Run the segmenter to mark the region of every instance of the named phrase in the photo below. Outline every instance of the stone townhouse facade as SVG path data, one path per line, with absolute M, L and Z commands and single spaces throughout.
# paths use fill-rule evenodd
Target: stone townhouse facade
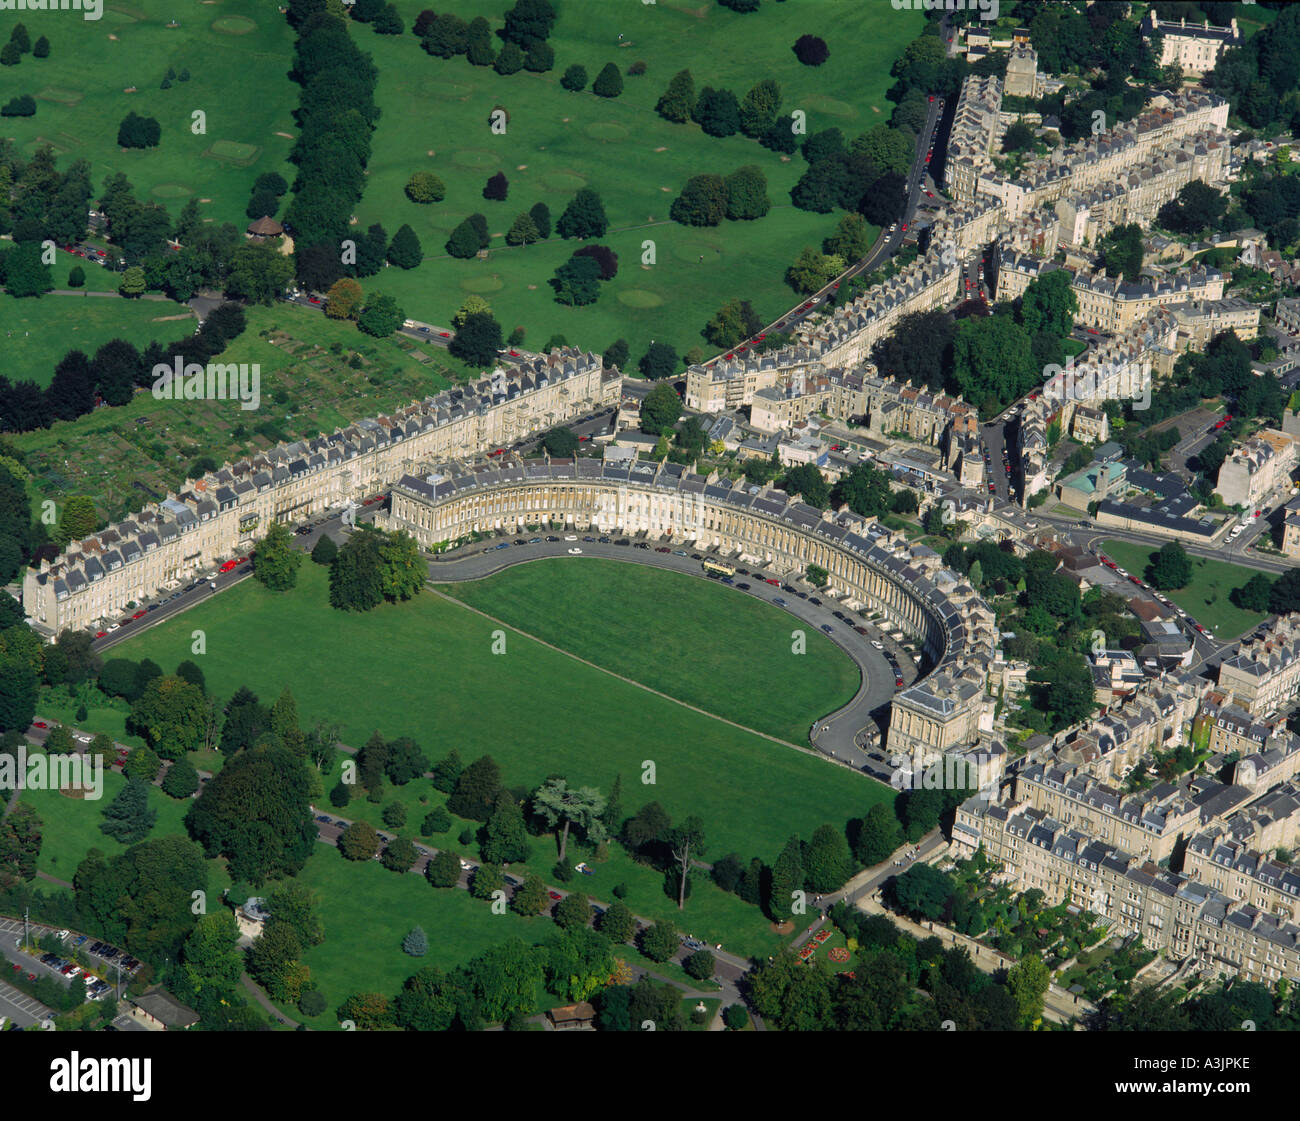
M 36 626 L 51 635 L 68 628 L 85 628 L 120 613 L 126 606 L 194 578 L 239 551 L 249 549 L 273 522 L 296 523 L 382 490 L 422 460 L 483 452 L 619 401 L 621 374 L 603 367 L 600 357 L 567 347 L 379 417 L 363 419 L 328 436 L 291 442 L 209 473 L 136 515 L 68 547 L 56 558 L 24 571 L 23 607 Z
M 1121 181 L 1128 171 L 1169 147 L 1200 133 L 1222 133 L 1227 129 L 1228 101 L 1202 90 L 1188 89 L 1155 94 L 1148 108 L 1131 121 L 1121 122 L 1098 134 L 1083 138 L 1024 164 L 1016 181 L 1005 179 L 990 167 L 981 171 L 974 189 L 1000 198 L 1007 220 L 1055 203 L 1069 194 Z
M 1014 45 L 1009 54 L 1003 84 L 1004 95 L 1031 98 L 1038 98 L 1042 93 L 1042 78 L 1038 71 L 1038 54 L 1031 45 L 1022 42 Z
M 964 79 L 954 111 L 954 119 L 950 130 L 944 170 L 946 192 L 955 199 L 969 203 L 977 197 L 980 176 L 992 168 L 991 156 L 1001 132 L 1000 118 L 1002 95 L 1002 83 L 997 77 L 972 75 Z
M 1182 873 L 1236 901 L 1249 904 L 1288 922 L 1300 921 L 1300 872 L 1278 861 L 1246 840 L 1233 836 L 1224 823 L 1217 823 L 1214 827 L 1190 839 L 1185 850 Z M 1295 821 L 1292 816 L 1284 832 L 1295 836 Z M 1292 798 L 1292 804 L 1300 811 L 1300 804 Z
M 1060 222 L 1059 244 L 1069 247 L 1093 245 L 1118 225 L 1135 224 L 1147 230 L 1156 219 L 1159 209 L 1189 183 L 1196 180 L 1215 186 L 1227 182 L 1231 167 L 1231 148 L 1228 136 L 1215 129 L 1208 129 L 1185 137 L 1136 164 L 1124 169 L 1113 179 L 1081 190 L 1071 190 L 1055 202 L 1054 211 Z
M 1084 772 L 1045 764 L 1035 764 L 1021 770 L 1015 778 L 1014 801 L 1027 803 L 1072 828 L 1077 828 L 1095 838 L 1158 861 L 1168 858 L 1180 838 L 1199 822 L 1199 808 L 1185 790 L 1163 782 L 1143 792 L 1127 795 Z
M 823 369 L 820 352 L 809 347 L 797 346 L 756 356 L 721 359 L 709 366 L 693 365 L 686 371 L 686 388 L 684 400 L 687 408 L 706 413 L 732 411 L 751 405 L 755 393 L 788 381 L 795 375 Z
M 1241 643 L 1234 654 L 1221 663 L 1217 681 L 1219 689 L 1232 695 L 1238 704 L 1253 715 L 1263 715 L 1284 710 L 1295 698 L 1300 689 L 1300 614 L 1292 613 L 1280 617 L 1258 638 Z
M 1239 297 L 1226 297 L 1217 301 L 1195 300 L 1168 305 L 1166 309 L 1174 317 L 1178 330 L 1177 349 L 1202 352 L 1216 335 L 1232 330 L 1243 342 L 1258 338 L 1261 316 L 1261 306 Z
M 1078 305 L 1074 318 L 1075 324 L 1115 335 L 1130 330 L 1158 309 L 1171 305 L 1197 304 L 1199 309 L 1214 309 L 1222 302 L 1226 277 L 1217 269 L 1203 268 L 1154 279 L 1144 277 L 1136 283 L 1107 275 L 1104 269 L 1094 273 L 1071 269 L 1071 289 Z M 1065 266 L 1005 249 L 997 257 L 996 300 L 1014 300 L 1022 296 L 1031 283 Z M 1196 321 L 1212 312 L 1187 308 L 1182 313 L 1192 334 L 1198 336 Z M 1250 318 L 1234 306 L 1223 311 L 1225 320 L 1248 322 Z
M 1162 47 L 1160 66 L 1176 64 L 1188 75 L 1196 77 L 1214 70 L 1222 53 L 1228 48 L 1241 46 L 1244 42 L 1244 36 L 1233 17 L 1227 27 L 1212 26 L 1206 18 L 1201 24 L 1189 23 L 1184 16 L 1176 21 L 1159 19 L 1157 5 L 1152 5 L 1141 23 L 1141 31 L 1145 40 L 1159 33 Z
M 1069 899 L 1105 921 L 1113 934 L 1123 937 L 1140 933 L 1146 946 L 1177 962 L 1192 959 L 1206 974 L 1235 976 L 1273 986 L 1281 977 L 1300 982 L 1300 927 L 1270 910 L 1231 897 L 1196 878 L 1168 871 L 1141 854 L 1135 856 L 1121 846 L 1068 826 L 1037 807 L 1024 805 L 1004 806 L 974 797 L 958 807 L 953 836 L 953 855 L 972 856 L 982 845 L 987 856 L 998 862 L 1018 890 L 1042 889 L 1050 906 Z
M 941 308 L 958 296 L 961 279 L 960 259 L 954 248 L 932 243 L 930 251 L 904 268 L 897 274 L 850 303 L 836 309 L 829 318 L 810 327 L 803 335 L 801 342 L 819 351 L 823 363 L 829 366 L 855 366 L 868 360 L 876 342 L 886 337 L 904 316 Z
M 1264 500 L 1274 489 L 1285 484 L 1289 487 L 1290 473 L 1297 463 L 1296 441 L 1285 433 L 1274 429 L 1264 429 L 1235 447 L 1220 467 L 1215 490 L 1229 506 L 1253 507 Z

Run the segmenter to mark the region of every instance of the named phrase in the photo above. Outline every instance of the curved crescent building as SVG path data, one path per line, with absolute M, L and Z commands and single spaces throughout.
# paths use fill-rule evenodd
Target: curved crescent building
M 933 669 L 927 676 L 894 698 L 888 738 L 889 751 L 925 755 L 966 747 L 976 740 L 986 691 L 987 672 L 997 637 L 994 612 L 961 577 L 945 568 L 933 549 L 910 545 L 875 522 L 850 513 L 819 510 L 785 494 L 712 475 L 700 476 L 677 464 L 640 462 L 631 466 L 581 459 L 516 460 L 492 466 L 445 465 L 425 476 L 404 475 L 391 489 L 391 511 L 380 519 L 388 528 L 407 531 L 424 549 L 439 550 L 479 535 L 561 526 L 571 530 L 652 534 L 745 558 L 781 576 L 803 571 L 812 563 L 827 570 L 832 592 L 847 597 L 847 605 L 876 611 L 917 639 Z

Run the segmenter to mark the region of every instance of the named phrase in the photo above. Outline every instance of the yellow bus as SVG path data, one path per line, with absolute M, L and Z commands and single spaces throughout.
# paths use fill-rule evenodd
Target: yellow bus
M 725 576 L 734 576 L 735 572 L 735 566 L 724 561 L 719 561 L 711 559 L 705 559 L 702 563 L 702 568 L 707 572 L 715 573 Z

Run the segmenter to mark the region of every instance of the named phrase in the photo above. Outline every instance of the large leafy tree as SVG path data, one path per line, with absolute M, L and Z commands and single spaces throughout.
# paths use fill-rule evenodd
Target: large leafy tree
M 681 70 L 674 76 L 656 105 L 656 112 L 667 120 L 677 123 L 684 123 L 690 119 L 696 102 L 696 97 L 693 78 L 689 70 Z
M 279 746 L 235 754 L 206 786 L 184 819 L 191 835 L 202 844 L 209 857 L 226 856 L 233 877 L 256 885 L 271 877 L 294 875 L 302 869 L 316 842 L 317 830 L 310 808 L 310 782 L 305 761 Z
M 296 584 L 298 570 L 302 561 L 302 554 L 292 547 L 292 538 L 286 525 L 281 522 L 273 522 L 264 537 L 256 546 L 253 557 L 254 576 L 271 591 L 284 591 L 292 589 Z
M 641 424 L 644 431 L 652 435 L 671 432 L 682 412 L 682 402 L 673 386 L 665 381 L 653 387 L 643 400 L 641 408 Z
M 447 809 L 458 816 L 475 820 L 486 821 L 492 813 L 498 793 L 503 787 L 499 766 L 490 755 L 484 755 L 472 763 L 462 771 L 447 802 Z
M 162 758 L 175 760 L 202 745 L 208 725 L 208 710 L 202 690 L 179 676 L 167 675 L 152 679 L 132 707 L 129 727 L 145 738 L 150 747 Z
M 500 324 L 489 312 L 470 315 L 454 336 L 448 348 L 451 355 L 475 366 L 485 367 L 494 364 L 503 344 L 503 336 Z
M 556 225 L 556 229 L 562 238 L 583 238 L 603 236 L 608 228 L 608 222 L 600 196 L 591 188 L 583 188 L 578 191 L 565 209 Z
M 570 828 L 576 825 L 585 832 L 590 841 L 604 840 L 604 828 L 601 818 L 607 803 L 599 791 L 591 787 L 571 788 L 564 778 L 552 778 L 543 783 L 533 795 L 533 809 L 557 834 L 560 861 L 564 862 Z
M 493 866 L 526 861 L 529 854 L 528 837 L 521 806 L 508 791 L 500 790 L 497 794 L 492 813 L 485 828 L 485 833 L 480 852 L 483 860 Z

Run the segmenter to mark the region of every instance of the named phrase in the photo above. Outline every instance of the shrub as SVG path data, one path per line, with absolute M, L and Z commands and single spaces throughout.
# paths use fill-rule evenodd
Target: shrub
M 798 39 L 792 49 L 801 63 L 810 66 L 821 66 L 829 57 L 829 50 L 825 41 L 815 35 L 805 34 Z
M 577 64 L 567 67 L 561 78 L 561 84 L 564 89 L 573 92 L 579 92 L 586 87 L 588 79 L 587 71 L 583 66 Z
M 327 1002 L 323 994 L 313 988 L 303 993 L 298 1002 L 298 1009 L 304 1016 L 313 1017 L 321 1015 L 327 1007 Z
M 27 117 L 34 116 L 36 112 L 36 104 L 34 98 L 30 95 L 20 95 L 7 102 L 0 110 L 0 116 L 7 117 Z
M 442 201 L 446 196 L 446 187 L 438 176 L 428 171 L 418 171 L 412 174 L 405 187 L 405 192 L 412 201 L 422 205 Z
M 84 286 L 85 282 L 85 273 L 81 266 L 75 266 L 69 271 L 68 282 L 69 288 L 80 288 Z
M 444 807 L 438 807 L 425 816 L 421 825 L 421 834 L 431 836 L 444 833 L 451 828 L 452 820 Z

